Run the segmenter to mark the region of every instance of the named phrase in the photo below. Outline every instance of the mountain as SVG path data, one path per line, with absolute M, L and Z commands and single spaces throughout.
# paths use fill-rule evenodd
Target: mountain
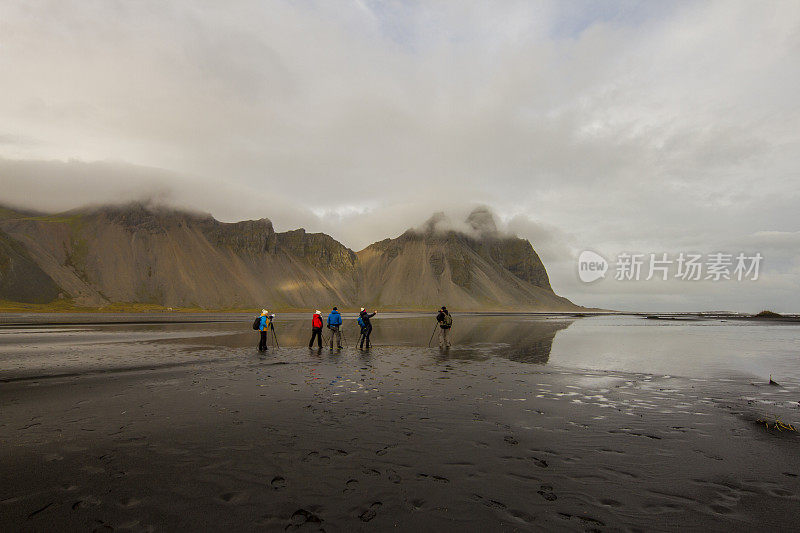
M 265 219 L 227 224 L 217 221 L 209 216 L 136 205 L 75 211 L 53 216 L 16 217 L 6 212 L 0 223 L 0 228 L 17 247 L 22 249 L 62 293 L 71 297 L 80 305 L 98 306 L 111 302 L 144 302 L 176 307 L 224 308 L 229 307 L 256 307 L 265 302 L 274 307 L 306 307 L 310 305 L 330 305 L 355 299 L 356 255 L 327 235 L 306 233 L 303 229 L 276 234 L 270 221 Z M 10 289 L 5 289 L 0 298 L 19 300 Z M 47 293 L 43 288 L 39 299 Z
M 60 289 L 55 283 L 36 263 L 30 256 L 23 245 L 0 230 L 0 299 L 15 301 L 37 303 L 47 303 L 56 299 L 59 295 Z
M 381 241 L 355 253 L 328 235 L 297 230 L 277 233 L 269 219 L 222 223 L 207 215 L 137 204 L 80 209 L 51 216 L 0 208 L 0 300 L 42 303 L 61 298 L 82 306 L 101 306 L 112 302 L 147 303 L 173 307 L 244 308 L 267 306 L 273 308 L 354 307 L 363 302 L 377 307 L 414 308 L 447 305 L 455 309 L 522 309 L 577 310 L 575 305 L 553 293 L 544 266 L 528 241 L 499 233 L 489 210 L 476 209 L 462 224 L 452 227 L 444 215 L 436 215 L 421 228 L 407 231 L 398 238 Z
M 374 301 L 377 307 L 388 306 L 406 308 L 438 306 L 444 304 L 456 309 L 526 309 L 575 310 L 577 306 L 553 292 L 545 268 L 529 241 L 500 233 L 490 212 L 483 207 L 471 212 L 463 224 L 455 224 L 441 213 L 437 213 L 420 228 L 408 230 L 398 238 L 382 240 L 357 253 L 364 276 L 360 289 L 363 300 Z

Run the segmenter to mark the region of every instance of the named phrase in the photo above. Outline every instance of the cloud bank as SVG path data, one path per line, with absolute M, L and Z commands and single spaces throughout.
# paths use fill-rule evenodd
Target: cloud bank
M 0 3 L 0 176 L 3 202 L 58 211 L 89 203 L 157 197 L 229 220 L 270 217 L 278 228 L 298 227 L 328 232 L 355 249 L 423 222 L 435 211 L 489 204 L 509 228 L 532 240 L 549 269 L 555 289 L 582 304 L 608 307 L 794 309 L 799 258 L 788 243 L 777 244 L 773 235 L 800 232 L 797 177 L 800 172 L 800 6 L 795 2 L 443 2 L 439 3 L 274 1 L 200 2 L 37 1 Z M 765 261 L 765 278 L 751 285 L 722 287 L 580 285 L 573 262 L 579 250 L 661 252 L 689 247 L 709 253 L 723 246 L 758 249 L 783 246 Z

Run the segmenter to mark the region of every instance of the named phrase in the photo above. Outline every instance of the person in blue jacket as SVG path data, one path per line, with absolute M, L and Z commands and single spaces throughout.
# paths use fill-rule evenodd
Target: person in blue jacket
M 258 351 L 267 351 L 267 334 L 270 324 L 271 320 L 274 318 L 275 314 L 270 314 L 268 310 L 262 308 L 262 313 L 261 313 L 259 330 L 260 334 L 260 339 L 258 347 Z
M 333 350 L 334 344 L 334 337 L 336 337 L 336 341 L 337 349 L 342 349 L 341 341 L 342 333 L 341 335 L 342 318 L 336 306 L 334 306 L 327 319 L 327 327 L 331 330 L 330 341 L 330 349 Z

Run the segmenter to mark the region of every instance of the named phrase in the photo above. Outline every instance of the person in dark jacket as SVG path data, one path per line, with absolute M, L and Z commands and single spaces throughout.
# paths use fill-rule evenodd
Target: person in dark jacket
M 309 343 L 309 348 L 312 348 L 315 338 L 317 339 L 319 348 L 322 349 L 322 332 L 323 322 L 321 316 L 321 312 L 318 310 L 316 310 L 312 318 L 312 335 L 311 339 Z
M 452 326 L 452 319 L 446 307 L 442 306 L 438 314 L 436 319 L 440 329 L 439 342 L 439 346 L 442 348 L 449 348 L 451 345 L 449 338 L 449 333 Z
M 260 351 L 267 351 L 267 333 L 269 329 L 271 321 L 274 318 L 275 314 L 270 314 L 268 310 L 262 309 L 259 328 L 260 338 L 258 349 Z
M 372 325 L 370 319 L 376 315 L 378 311 L 374 311 L 372 314 L 366 312 L 365 308 L 361 308 L 360 315 L 359 315 L 363 323 L 361 330 L 360 348 L 364 348 L 365 342 L 368 350 L 370 346 L 370 335 L 372 331 Z
M 334 306 L 327 319 L 328 327 L 331 331 L 330 348 L 333 351 L 334 343 L 334 337 L 336 337 L 336 341 L 337 349 L 342 349 L 341 341 L 342 335 L 341 331 L 342 319 L 337 307 Z

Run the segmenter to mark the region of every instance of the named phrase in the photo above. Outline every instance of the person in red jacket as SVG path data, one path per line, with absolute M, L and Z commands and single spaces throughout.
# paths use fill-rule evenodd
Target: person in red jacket
M 323 348 L 322 347 L 322 333 L 323 323 L 320 310 L 316 310 L 312 318 L 312 335 L 311 339 L 309 343 L 309 348 L 312 348 L 315 338 L 317 339 L 319 349 Z

